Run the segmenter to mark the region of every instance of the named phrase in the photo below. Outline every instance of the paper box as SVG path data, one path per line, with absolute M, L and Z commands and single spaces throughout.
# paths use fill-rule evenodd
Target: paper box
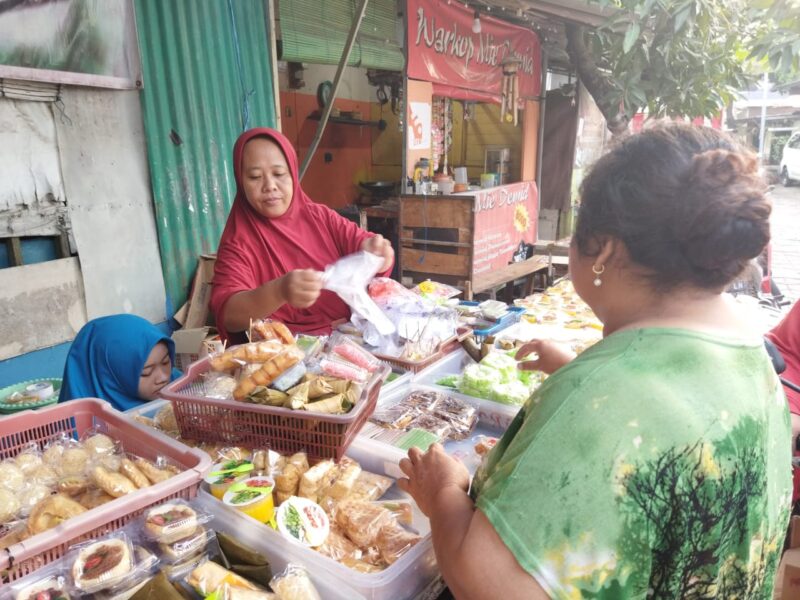
M 212 254 L 198 256 L 198 265 L 193 282 L 187 315 L 183 324 L 184 329 L 195 329 L 214 324 L 210 317 L 209 305 L 216 255 Z
M 198 327 L 200 328 L 185 329 L 177 330 L 171 335 L 176 347 L 176 362 L 175 367 L 182 371 L 186 370 L 190 364 L 207 356 L 210 351 L 215 351 L 222 348 L 222 344 L 214 328 L 208 327 Z

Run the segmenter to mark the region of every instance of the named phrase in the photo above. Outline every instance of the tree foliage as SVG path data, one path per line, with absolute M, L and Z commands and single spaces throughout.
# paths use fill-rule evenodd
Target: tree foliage
M 625 130 L 630 119 L 636 112 L 646 108 L 652 116 L 711 116 L 717 114 L 733 97 L 736 91 L 745 88 L 758 73 L 754 65 L 768 63 L 772 70 L 786 72 L 799 68 L 800 44 L 800 0 L 600 0 L 600 4 L 616 8 L 615 14 L 601 27 L 591 30 L 573 24 L 567 25 L 568 52 L 579 75 L 606 118 L 610 129 L 616 133 Z

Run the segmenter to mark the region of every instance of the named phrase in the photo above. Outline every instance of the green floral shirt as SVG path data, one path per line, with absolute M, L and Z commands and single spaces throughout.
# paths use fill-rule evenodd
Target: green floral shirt
M 523 568 L 554 598 L 771 598 L 775 574 L 788 522 L 792 489 L 790 420 L 784 395 L 762 345 L 675 329 L 639 329 L 614 333 L 548 379 L 529 401 L 475 474 L 471 494 Z

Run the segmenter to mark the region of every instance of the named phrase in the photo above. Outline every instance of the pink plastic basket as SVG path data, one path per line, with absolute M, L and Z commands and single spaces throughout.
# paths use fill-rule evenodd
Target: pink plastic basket
M 132 421 L 103 401 L 95 399 L 75 400 L 37 411 L 26 411 L 0 419 L 0 459 L 13 457 L 29 442 L 42 444 L 63 431 L 77 438 L 86 430 L 94 428 L 121 442 L 126 451 L 152 460 L 163 455 L 184 471 L 168 480 L 117 499 L 64 522 L 58 526 L 10 547 L 0 554 L 1 588 L 4 582 L 14 581 L 63 556 L 70 546 L 81 541 L 98 537 L 124 526 L 149 507 L 174 498 L 190 499 L 195 496 L 205 473 L 211 468 L 211 458 L 200 450 L 189 448 L 161 433 Z
M 230 399 L 222 400 L 203 397 L 203 375 L 210 370 L 210 358 L 206 358 L 190 366 L 186 374 L 163 389 L 160 395 L 173 402 L 174 412 L 183 438 L 200 442 L 228 444 L 251 448 L 268 448 L 283 454 L 305 451 L 311 459 L 340 459 L 363 425 L 375 410 L 381 386 L 391 370 L 386 365 L 372 375 L 355 407 L 346 415 L 331 415 L 241 402 Z
M 463 327 L 459 327 L 456 334 L 452 337 L 442 342 L 436 352 L 425 358 L 417 361 L 412 361 L 377 353 L 374 353 L 374 356 L 384 362 L 396 368 L 414 373 L 418 373 L 460 347 L 460 342 L 471 334 L 470 328 Z

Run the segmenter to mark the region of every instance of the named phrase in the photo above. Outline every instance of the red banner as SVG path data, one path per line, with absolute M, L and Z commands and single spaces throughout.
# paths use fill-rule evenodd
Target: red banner
M 475 202 L 474 206 L 475 222 L 473 265 L 473 277 L 482 274 L 500 269 L 513 262 L 517 262 L 525 250 L 526 245 L 535 244 L 537 239 L 538 197 L 535 182 L 526 181 L 488 189 L 474 193 Z
M 480 14 L 481 30 L 479 34 L 472 31 L 474 12 L 455 0 L 451 3 L 444 0 L 408 0 L 408 66 L 407 73 L 410 78 L 490 93 L 498 98 L 502 92 L 502 61 L 511 58 L 518 60 L 519 94 L 521 98 L 534 98 L 540 96 L 541 76 L 541 52 L 538 35 L 532 31 Z

